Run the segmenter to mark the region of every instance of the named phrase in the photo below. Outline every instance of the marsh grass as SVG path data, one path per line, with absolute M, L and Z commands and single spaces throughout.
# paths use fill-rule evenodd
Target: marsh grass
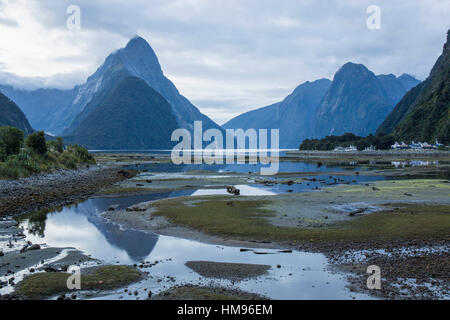
M 340 222 L 330 226 L 318 228 L 279 227 L 269 223 L 267 218 L 274 217 L 274 212 L 263 208 L 271 200 L 245 200 L 231 201 L 231 198 L 209 197 L 204 197 L 199 201 L 187 205 L 188 200 L 182 198 L 177 200 L 161 201 L 154 204 L 157 210 L 154 214 L 166 217 L 172 223 L 203 232 L 207 234 L 224 237 L 229 237 L 241 240 L 253 240 L 283 242 L 309 241 L 314 242 L 345 241 L 353 241 L 407 239 L 447 236 L 450 229 L 450 205 L 444 205 L 404 204 L 397 210 L 390 209 L 355 218 L 354 220 Z
M 140 272 L 134 268 L 122 265 L 120 266 L 104 266 L 92 268 L 88 273 L 84 274 L 82 269 L 81 282 L 81 289 L 98 291 L 109 290 L 122 287 L 139 280 L 143 276 Z M 45 272 L 30 275 L 24 278 L 15 288 L 15 294 L 26 299 L 41 299 L 64 293 L 69 292 L 66 282 L 68 278 L 71 274 L 60 272 Z

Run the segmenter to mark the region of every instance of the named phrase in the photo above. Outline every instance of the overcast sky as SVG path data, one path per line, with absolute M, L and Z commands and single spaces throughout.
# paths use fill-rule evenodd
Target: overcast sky
M 299 84 L 325 77 L 331 79 L 340 66 L 349 61 L 362 63 L 377 74 L 411 74 L 422 80 L 427 77 L 432 66 L 442 50 L 450 24 L 450 0 L 253 0 L 130 0 L 124 1 L 102 0 L 0 0 L 0 82 L 28 88 L 37 87 L 50 87 L 69 88 L 82 83 L 98 68 L 109 53 L 125 45 L 130 38 L 137 34 L 148 40 L 158 56 L 164 72 L 175 84 L 180 91 L 202 111 L 220 124 L 243 112 L 281 100 Z M 73 3 L 81 8 L 81 30 L 69 30 L 66 25 L 67 7 Z M 381 30 L 368 30 L 366 22 L 369 16 L 366 11 L 369 5 L 378 5 L 381 10 Z

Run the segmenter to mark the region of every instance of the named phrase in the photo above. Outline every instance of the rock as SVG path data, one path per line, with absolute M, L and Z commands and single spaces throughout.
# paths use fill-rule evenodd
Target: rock
M 135 290 L 133 294 L 136 296 L 138 295 L 138 291 L 136 289 L 136 292 Z
M 72 300 L 76 300 L 77 299 L 77 295 L 76 294 L 72 294 L 71 298 Z
M 358 214 L 362 213 L 367 209 L 365 208 L 361 208 L 359 209 L 358 209 L 349 213 L 349 216 L 354 216 Z
M 136 184 L 136 186 L 141 187 L 145 186 L 142 184 Z
M 0 257 L 4 256 L 4 255 L 3 251 L 0 251 Z
M 228 186 L 227 188 L 227 192 L 231 194 L 238 195 L 240 195 L 240 190 L 233 186 Z
M 150 299 L 152 296 L 152 291 L 148 290 L 148 298 Z
M 44 271 L 47 272 L 56 272 L 58 271 L 54 268 L 49 266 L 47 267 L 45 267 Z
M 126 212 L 143 212 L 147 210 L 145 208 L 133 207 L 128 207 L 130 208 L 126 208 Z
M 152 180 L 146 180 L 147 183 L 152 183 Z
M 26 247 L 26 251 L 38 250 L 41 249 L 40 245 L 38 244 L 34 244 L 32 245 L 27 248 Z
M 114 211 L 120 206 L 116 204 L 115 205 L 111 205 L 108 209 L 108 211 Z

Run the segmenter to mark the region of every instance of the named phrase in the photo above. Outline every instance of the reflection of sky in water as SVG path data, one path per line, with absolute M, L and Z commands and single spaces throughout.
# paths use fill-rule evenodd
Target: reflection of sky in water
M 201 189 L 132 196 L 119 198 L 93 198 L 74 206 L 64 207 L 61 211 L 48 213 L 42 237 L 26 230 L 27 239 L 35 243 L 44 243 L 53 247 L 73 247 L 93 257 L 109 263 L 131 264 L 146 261 L 163 260 L 159 264 L 144 270 L 149 272 L 151 277 L 129 287 L 132 290 L 139 290 L 141 298 L 145 298 L 144 287 L 157 292 L 174 285 L 188 283 L 230 285 L 230 281 L 224 280 L 199 279 L 199 275 L 184 265 L 186 261 L 195 260 L 259 264 L 267 264 L 272 267 L 268 274 L 256 279 L 234 283 L 234 285 L 244 290 L 264 294 L 276 299 L 347 299 L 352 296 L 368 298 L 366 296 L 350 293 L 346 287 L 347 283 L 343 275 L 327 272 L 327 259 L 321 254 L 300 252 L 280 253 L 275 250 L 257 249 L 275 254 L 259 255 L 249 252 L 240 252 L 239 248 L 211 245 L 198 242 L 133 230 L 123 230 L 118 226 L 107 222 L 98 215 L 112 205 L 119 205 L 120 210 L 137 203 L 177 196 L 215 194 L 227 194 L 225 189 Z M 322 177 L 326 182 L 307 182 L 290 186 L 281 184 L 267 185 L 238 185 L 242 195 L 270 195 L 290 190 L 303 191 L 335 181 L 328 177 Z M 176 166 L 169 164 L 163 164 L 158 166 L 150 165 L 148 171 L 180 172 Z M 134 299 L 137 297 L 125 295 L 120 291 L 102 298 L 126 298 Z M 351 176 L 339 178 L 359 182 L 376 178 Z M 302 164 L 304 171 L 318 171 L 315 164 Z M 180 171 L 203 169 L 186 166 Z M 299 171 L 298 163 L 292 163 L 294 171 Z M 176 278 L 176 283 L 168 281 L 167 276 Z M 233 167 L 226 166 L 222 171 L 231 170 L 235 171 Z M 26 220 L 22 224 L 25 228 L 29 225 Z M 277 264 L 281 264 L 281 268 L 276 268 Z
M 255 173 L 259 173 L 261 168 L 265 168 L 270 165 L 259 164 L 223 164 L 221 165 L 217 164 L 213 165 L 203 164 L 176 165 L 172 163 L 145 163 L 143 164 L 133 164 L 126 167 L 130 169 L 145 170 L 163 172 L 176 172 L 199 171 L 227 172 L 248 173 L 250 172 Z M 279 162 L 279 168 L 278 172 L 320 172 L 333 171 L 356 170 L 363 170 L 355 166 L 350 165 L 347 167 L 332 165 L 323 165 L 318 167 L 316 163 L 302 162 L 296 162 L 283 161 Z
M 276 193 L 263 189 L 265 188 L 246 185 L 236 185 L 235 187 L 240 190 L 240 195 L 243 196 L 252 196 L 257 195 L 255 196 L 262 195 L 260 196 L 267 195 L 276 195 Z M 229 195 L 229 194 L 225 188 L 221 189 L 200 189 L 196 191 L 192 194 L 192 196 L 215 195 Z
M 301 252 L 285 253 L 280 253 L 275 250 L 258 249 L 255 251 L 274 253 L 270 254 L 258 255 L 251 252 L 240 252 L 240 248 L 228 247 L 204 244 L 199 242 L 164 236 L 160 236 L 159 241 L 150 255 L 146 260 L 150 261 L 163 260 L 159 265 L 147 269 L 152 277 L 129 287 L 130 291 L 138 290 L 141 298 L 145 298 L 145 292 L 141 289 L 148 288 L 155 293 L 163 290 L 164 286 L 169 287 L 178 284 L 192 283 L 208 285 L 212 283 L 218 285 L 231 285 L 231 281 L 216 279 L 199 279 L 199 275 L 184 265 L 186 261 L 207 261 L 241 263 L 266 264 L 272 266 L 268 273 L 258 278 L 234 283 L 233 285 L 241 289 L 266 295 L 275 299 L 348 299 L 352 296 L 368 298 L 364 295 L 351 294 L 346 287 L 347 283 L 343 275 L 330 273 L 327 269 L 327 260 L 322 254 Z M 102 298 L 116 298 L 120 297 L 134 299 L 121 293 L 115 293 Z M 175 283 L 166 280 L 167 275 L 176 278 Z M 282 268 L 276 268 L 279 263 Z

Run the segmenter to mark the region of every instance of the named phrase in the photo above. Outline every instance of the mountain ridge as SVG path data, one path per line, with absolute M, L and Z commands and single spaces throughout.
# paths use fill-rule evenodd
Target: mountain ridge
M 259 129 L 280 129 L 280 148 L 291 148 L 298 147 L 299 140 L 307 137 L 310 126 L 310 116 L 314 113 L 319 102 L 331 83 L 329 79 L 320 79 L 312 82 L 308 81 L 296 87 L 292 93 L 283 100 L 274 104 L 244 113 L 232 119 L 222 126 L 226 129 L 236 129 L 241 128 L 245 130 L 250 128 Z
M 117 82 L 107 95 L 103 96 L 97 100 L 95 108 L 84 117 L 71 135 L 63 136 L 67 142 L 75 142 L 91 149 L 164 149 L 172 147 L 171 134 L 178 126 L 176 119 L 170 111 L 171 107 L 165 98 L 140 78 L 129 76 Z
M 437 139 L 444 143 L 450 143 L 450 30 L 447 31 L 447 40 L 443 47 L 443 51 L 433 67 L 428 78 L 423 82 L 409 91 L 383 122 L 377 130 L 377 134 L 393 134 L 397 139 L 408 140 L 418 140 L 432 142 Z
M 17 104 L 6 96 L 0 91 L 0 126 L 7 126 L 19 128 L 23 131 L 25 135 L 29 135 L 34 131 L 22 110 L 20 108 Z
M 347 132 L 360 136 L 365 136 L 375 133 L 380 124 L 392 110 L 398 101 L 411 86 L 412 76 L 402 76 L 397 78 L 393 75 L 376 75 L 366 67 L 364 65 L 348 62 L 341 67 L 336 73 L 333 79 L 331 87 L 321 102 L 314 117 L 312 127 L 311 138 L 322 138 L 329 135 L 341 135 Z

